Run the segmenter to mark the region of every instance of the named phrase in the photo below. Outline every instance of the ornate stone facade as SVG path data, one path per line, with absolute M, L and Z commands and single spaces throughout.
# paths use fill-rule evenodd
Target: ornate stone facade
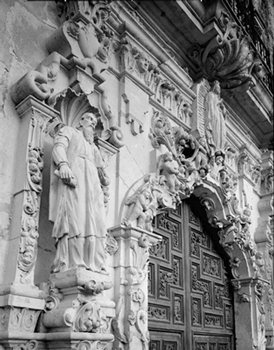
M 0 139 L 3 187 L 0 191 L 0 320 L 0 349 L 117 350 L 170 350 L 184 348 L 215 350 L 271 350 L 274 342 L 273 271 L 273 152 L 267 144 L 271 137 L 271 92 L 266 85 L 262 53 L 250 40 L 233 13 L 230 1 L 216 1 L 217 6 L 203 2 L 179 3 L 151 2 L 91 0 L 85 1 L 28 2 L 0 5 L 5 21 L 4 52 L 0 59 L 0 71 L 3 77 L 0 115 L 4 132 Z M 241 94 L 243 103 L 237 102 Z M 236 348 L 232 345 L 237 337 Z

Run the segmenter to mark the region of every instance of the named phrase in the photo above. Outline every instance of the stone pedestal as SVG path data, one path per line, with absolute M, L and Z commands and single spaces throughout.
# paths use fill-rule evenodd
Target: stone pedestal
M 112 283 L 109 276 L 87 270 L 83 268 L 77 268 L 54 274 L 50 275 L 50 281 L 47 286 L 46 311 L 42 318 L 42 327 L 47 334 L 46 336 L 48 349 L 56 349 L 60 350 L 75 349 L 109 349 L 108 345 L 113 341 L 114 337 L 111 331 L 111 321 L 115 315 L 115 303 L 109 299 L 104 295 L 104 291 L 112 287 Z
M 127 350 L 148 349 L 149 338 L 148 325 L 148 317 L 147 313 L 148 307 L 147 291 L 148 283 L 148 275 L 149 247 L 159 242 L 160 236 L 150 232 L 141 229 L 130 227 L 123 227 L 119 226 L 109 230 L 114 238 L 118 241 L 119 248 L 115 256 L 115 294 L 117 306 L 116 307 L 116 316 L 112 323 L 115 334 L 114 349 L 123 349 Z

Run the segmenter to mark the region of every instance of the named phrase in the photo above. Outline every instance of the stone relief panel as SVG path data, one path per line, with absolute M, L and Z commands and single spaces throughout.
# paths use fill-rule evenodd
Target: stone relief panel
M 19 253 L 17 263 L 18 268 L 20 271 L 20 279 L 21 283 L 28 284 L 32 282 L 33 280 L 34 269 L 37 256 L 37 242 L 39 234 L 38 232 L 39 212 L 42 188 L 42 172 L 44 167 L 43 154 L 43 141 L 47 132 L 47 128 L 49 123 L 49 119 L 45 114 L 38 111 L 32 112 L 28 137 L 27 173 L 25 187 L 24 185 L 25 190 L 21 226 L 21 235 Z
M 120 70 L 124 75 L 125 73 L 132 75 L 134 79 L 136 79 L 143 84 L 143 88 L 151 95 L 151 104 L 158 106 L 165 110 L 180 124 L 185 125 L 186 129 L 190 129 L 192 122 L 192 117 L 193 113 L 192 108 L 192 99 L 180 88 L 174 83 L 169 80 L 169 79 L 164 73 L 153 57 L 133 43 L 131 39 L 126 36 L 124 36 L 116 49 L 119 55 L 120 65 Z

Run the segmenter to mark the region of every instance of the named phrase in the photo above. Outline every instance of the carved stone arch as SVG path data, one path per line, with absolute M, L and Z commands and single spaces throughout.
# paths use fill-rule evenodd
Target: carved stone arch
M 171 193 L 167 187 L 168 180 L 157 174 L 148 174 L 135 182 L 126 194 L 122 204 L 119 216 L 119 220 L 123 225 L 128 226 L 132 225 L 148 231 L 152 231 L 152 221 L 155 216 L 159 214 L 176 208 L 177 204 L 183 200 L 192 196 L 196 197 L 205 210 L 208 224 L 218 231 L 219 239 L 220 243 L 230 260 L 231 271 L 235 279 L 245 279 L 254 277 L 254 260 L 251 259 L 255 254 L 255 248 L 253 242 L 244 242 L 240 235 L 238 221 L 231 208 L 227 203 L 220 187 L 208 181 L 205 181 L 193 189 L 192 194 L 181 196 L 177 193 Z
M 242 278 L 249 278 L 253 277 L 254 271 L 252 261 L 249 254 L 242 249 L 240 247 L 237 241 L 237 229 L 234 223 L 233 216 L 231 212 L 231 209 L 224 199 L 221 191 L 221 187 L 209 183 L 204 183 L 194 189 L 192 196 L 195 196 L 200 202 L 205 209 L 205 211 L 209 225 L 217 230 L 221 246 L 226 253 L 230 260 L 230 265 L 232 274 L 235 279 Z
M 199 202 L 200 207 L 204 207 L 204 217 L 207 225 L 211 226 L 215 236 L 222 251 L 231 275 L 231 281 L 234 292 L 235 326 L 235 335 L 237 339 L 238 349 L 242 350 L 258 346 L 265 337 L 264 315 L 265 311 L 263 303 L 264 289 L 268 282 L 263 279 L 258 267 L 257 258 L 257 249 L 249 231 L 250 213 L 248 207 L 242 211 L 237 211 L 233 205 L 233 199 L 228 200 L 220 185 L 205 179 L 198 184 L 194 185 L 189 193 L 172 192 L 168 183 L 168 179 L 163 177 L 161 171 L 156 174 L 149 174 L 140 179 L 129 189 L 121 210 L 121 227 L 147 231 L 153 231 L 152 220 L 157 215 L 175 208 L 181 201 L 194 199 Z M 252 315 L 256 315 L 257 322 L 252 322 Z

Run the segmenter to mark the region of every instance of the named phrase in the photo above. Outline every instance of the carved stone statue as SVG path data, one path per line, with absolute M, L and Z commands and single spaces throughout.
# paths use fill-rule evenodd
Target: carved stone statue
M 205 133 L 208 145 L 213 155 L 217 151 L 224 151 L 225 147 L 226 137 L 226 132 L 225 117 L 226 113 L 224 104 L 220 96 L 221 91 L 220 86 L 218 81 L 214 81 L 212 88 L 206 96 L 205 99 Z
M 69 126 L 62 127 L 54 139 L 54 143 L 52 155 L 55 171 L 52 179 L 50 195 L 50 215 L 49 219 L 54 223 L 52 235 L 55 239 L 57 249 L 55 258 L 52 268 L 52 272 L 58 272 L 77 267 L 83 267 L 90 270 L 99 272 L 105 270 L 105 249 L 106 225 L 104 199 L 104 195 L 101 186 L 106 186 L 109 182 L 104 170 L 104 164 L 99 151 L 93 141 L 94 131 L 97 121 L 96 117 L 91 113 L 85 113 L 82 117 L 76 129 Z
M 128 209 L 126 217 L 123 219 L 122 223 L 127 226 L 131 224 L 132 221 L 137 220 L 137 227 L 141 228 L 145 228 L 148 207 L 151 201 L 151 193 L 149 189 L 145 187 L 145 188 L 140 191 L 137 191 L 134 195 L 129 198 L 128 199 L 125 204 L 129 206 Z
M 163 176 L 163 179 L 166 183 L 167 188 L 171 193 L 175 193 L 178 192 L 181 183 L 178 179 L 179 171 L 179 165 L 177 161 L 178 160 L 173 159 L 173 156 L 169 151 L 161 156 L 159 160 L 158 171 L 161 176 Z

